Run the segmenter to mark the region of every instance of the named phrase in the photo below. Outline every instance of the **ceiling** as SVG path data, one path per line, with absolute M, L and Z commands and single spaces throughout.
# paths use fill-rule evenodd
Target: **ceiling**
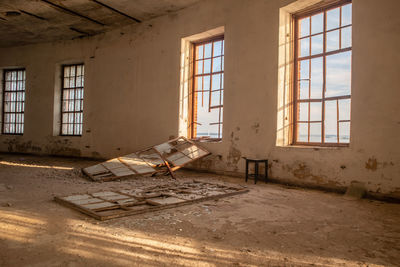
M 123 26 L 136 23 L 141 23 L 152 18 L 164 15 L 168 13 L 176 11 L 192 5 L 201 0 L 0 0 L 0 47 L 4 47 L 60 40 L 65 40 L 98 34 Z

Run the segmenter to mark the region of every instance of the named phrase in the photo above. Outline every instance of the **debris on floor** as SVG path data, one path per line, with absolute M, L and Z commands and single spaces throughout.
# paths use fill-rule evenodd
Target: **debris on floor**
M 173 172 L 187 164 L 210 154 L 210 152 L 184 137 L 180 137 L 138 152 L 115 158 L 114 158 L 102 163 L 82 169 L 82 172 L 95 181 L 109 181 L 129 176 L 141 175 L 145 175 L 149 174 L 153 175 L 160 172 L 169 173 L 173 178 Z
M 248 192 L 247 188 L 232 185 L 211 183 L 195 180 L 188 182 L 176 182 L 163 185 L 140 188 L 132 188 L 121 190 L 114 190 L 74 195 L 63 197 L 55 197 L 56 202 L 74 209 L 100 220 L 104 220 L 142 213 L 169 208 L 185 205 L 197 202 L 215 199 Z

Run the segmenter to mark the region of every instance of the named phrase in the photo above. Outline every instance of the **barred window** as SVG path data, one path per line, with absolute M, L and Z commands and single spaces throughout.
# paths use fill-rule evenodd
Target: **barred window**
M 24 131 L 24 114 L 25 92 L 25 84 L 26 76 L 25 69 L 17 69 L 13 70 L 5 70 L 3 79 L 4 83 L 3 90 L 3 121 L 2 134 L 9 134 L 22 135 Z
M 75 64 L 73 65 L 67 65 L 63 66 L 62 91 L 62 98 L 61 123 L 61 135 L 71 135 L 78 136 L 82 135 L 83 115 L 83 106 L 84 84 L 84 64 Z
M 220 36 L 203 42 L 194 44 L 194 51 L 193 60 L 194 64 L 193 75 L 192 107 L 191 128 L 191 137 L 193 138 L 222 139 L 223 108 L 224 78 L 224 37 Z
M 348 145 L 350 141 L 350 118 L 351 96 L 351 72 L 352 50 L 352 6 L 351 1 L 345 0 L 318 10 L 295 16 L 296 21 L 295 66 L 295 106 L 294 111 L 295 125 L 294 130 L 295 144 L 306 144 L 328 146 Z

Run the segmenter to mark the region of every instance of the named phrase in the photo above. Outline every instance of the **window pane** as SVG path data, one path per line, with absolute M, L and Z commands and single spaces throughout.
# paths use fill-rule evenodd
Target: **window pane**
M 222 41 L 216 41 L 218 42 L 214 42 L 213 47 L 214 45 L 213 49 L 214 57 L 216 56 L 220 56 L 222 52 Z
M 222 60 L 221 62 L 221 57 L 216 57 L 218 58 L 214 58 L 213 61 L 213 68 L 212 72 L 217 72 L 221 71 L 221 66 Z
M 306 79 L 308 80 L 309 78 L 309 60 L 302 60 L 301 62 L 300 60 L 299 68 L 300 78 L 301 80 Z
M 322 141 L 321 134 L 322 136 L 321 127 L 321 123 L 310 123 L 310 142 L 320 142 Z
M 195 78 L 195 90 L 198 91 L 198 90 L 202 90 L 202 85 L 203 77 L 199 77 Z
M 309 49 L 310 51 L 310 38 L 305 38 L 300 40 L 300 50 L 299 48 L 300 57 L 302 57 L 309 56 L 310 52 Z
M 201 60 L 199 61 L 197 61 L 196 64 L 196 73 L 198 74 L 202 74 L 203 72 L 203 61 Z
M 342 6 L 342 26 L 348 25 L 352 23 L 352 4 L 347 4 L 349 5 Z
M 297 126 L 297 140 L 300 142 L 308 142 L 308 123 L 298 123 Z
M 322 32 L 323 30 L 324 20 L 323 22 L 324 14 L 322 13 L 320 13 L 311 17 L 311 34 L 314 34 Z
M 205 45 L 204 59 L 205 58 L 209 58 L 211 57 L 212 47 L 211 43 L 209 43 Z
M 216 75 L 212 75 L 212 90 L 222 89 L 221 88 L 220 84 L 221 82 L 221 78 L 220 80 L 221 74 L 214 74 Z
M 207 74 L 205 73 L 210 73 L 211 71 L 211 59 L 206 59 L 208 60 L 204 60 L 204 73 Z
M 340 7 L 327 11 L 327 30 L 330 30 L 335 28 L 339 28 L 340 24 Z
M 350 120 L 351 102 L 351 100 L 349 99 L 341 99 L 343 100 L 339 100 L 339 120 Z
M 310 35 L 310 19 L 308 16 L 307 18 L 301 19 L 299 25 L 300 38 L 301 37 L 302 37 Z
M 340 122 L 339 125 L 339 142 L 342 143 L 349 143 L 350 139 L 350 122 Z
M 347 48 L 352 46 L 352 26 L 344 28 L 341 31 L 341 48 Z
M 339 30 L 334 30 L 336 31 L 328 32 L 326 35 L 327 40 L 326 41 L 326 51 L 329 52 L 334 50 L 338 50 L 339 48 Z
M 311 60 L 311 94 L 310 98 L 315 99 L 320 99 L 322 98 L 323 84 L 323 59 L 324 58 L 320 57 L 319 58 L 315 58 Z
M 210 76 L 204 76 L 203 79 L 203 90 L 208 90 L 206 91 L 210 90 Z
M 307 81 L 300 81 L 299 84 L 299 98 L 302 99 L 308 99 L 309 97 L 309 82 Z
M 345 52 L 328 56 L 326 58 L 326 91 L 325 96 L 328 97 L 336 96 L 351 95 L 351 51 L 348 52 Z
M 318 34 L 320 35 L 313 36 L 311 39 L 311 54 L 314 55 L 319 54 L 323 52 L 323 34 Z
M 203 46 L 197 46 L 196 49 L 196 59 L 203 59 Z
M 326 101 L 325 104 L 325 142 L 328 143 L 337 143 L 337 101 L 335 100 L 333 101 Z
M 211 94 L 211 102 L 210 106 L 213 107 L 221 105 L 221 100 L 220 95 L 221 97 L 221 91 L 217 90 L 219 91 L 213 91 Z
M 298 114 L 299 121 L 308 121 L 309 103 L 299 103 L 299 110 Z
M 321 121 L 322 119 L 322 102 L 311 102 L 310 105 L 310 121 Z

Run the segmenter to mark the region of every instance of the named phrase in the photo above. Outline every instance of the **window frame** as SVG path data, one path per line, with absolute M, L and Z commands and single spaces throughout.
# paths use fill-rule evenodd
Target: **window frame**
M 305 10 L 296 13 L 292 15 L 293 23 L 294 21 L 293 48 L 294 65 L 293 70 L 293 132 L 292 145 L 323 147 L 349 147 L 351 140 L 351 108 L 350 111 L 350 120 L 339 120 L 339 116 L 337 115 L 337 124 L 341 122 L 350 122 L 350 130 L 349 141 L 348 143 L 332 142 L 325 143 L 325 101 L 336 100 L 337 106 L 337 114 L 339 113 L 339 100 L 344 99 L 351 99 L 352 94 L 343 96 L 325 97 L 326 85 L 326 57 L 328 56 L 342 53 L 352 51 L 353 44 L 349 47 L 345 48 L 341 48 L 341 29 L 351 27 L 351 31 L 353 31 L 353 22 L 348 25 L 342 26 L 341 17 L 341 8 L 340 11 L 339 27 L 333 29 L 327 30 L 326 26 L 327 22 L 327 18 L 326 13 L 330 10 L 350 4 L 352 4 L 352 0 L 342 0 L 327 4 L 317 5 Z M 300 60 L 311 60 L 315 58 L 323 58 L 323 78 L 322 97 L 317 99 L 310 98 L 303 100 L 298 99 L 299 93 L 299 72 L 298 68 Z M 298 127 L 299 115 L 298 104 L 302 102 L 306 103 L 321 102 L 321 142 L 311 142 L 297 141 L 298 137 Z M 320 13 L 324 13 L 324 24 L 322 32 L 314 34 L 311 33 L 303 38 L 315 36 L 321 34 L 323 35 L 323 52 L 315 55 L 311 55 L 311 45 L 309 55 L 300 58 L 298 55 L 300 46 L 299 43 L 299 21 L 304 18 L 313 16 Z M 339 49 L 327 52 L 326 51 L 326 33 L 331 32 L 340 29 L 339 36 Z M 310 119 L 310 109 L 308 109 L 308 140 L 310 140 L 310 123 L 312 122 Z M 339 141 L 339 126 L 337 126 L 337 138 Z M 352 53 L 351 55 L 350 61 L 352 67 Z M 311 27 L 311 19 L 310 21 L 310 29 Z
M 212 45 L 210 73 L 204 74 L 196 74 L 196 47 L 202 45 L 219 41 L 223 41 L 223 49 L 224 53 L 220 55 L 225 59 L 225 38 L 224 34 L 220 34 L 215 36 L 198 40 L 191 42 L 191 51 L 192 49 L 191 58 L 191 75 L 192 81 L 190 85 L 191 86 L 190 91 L 191 95 L 189 105 L 189 118 L 189 130 L 188 132 L 191 140 L 201 140 L 214 142 L 218 142 L 222 140 L 223 116 L 223 100 L 220 106 L 212 106 L 212 108 L 217 108 L 220 110 L 219 115 L 219 122 L 215 124 L 220 124 L 220 127 L 218 129 L 218 135 L 221 137 L 215 138 L 207 136 L 201 137 L 195 137 L 194 135 L 195 131 L 194 127 L 195 121 L 195 104 L 197 104 L 197 100 L 195 98 L 196 94 L 195 89 L 196 77 L 201 76 L 210 76 L 210 87 L 209 104 L 211 104 L 212 80 L 212 75 L 217 74 L 222 74 L 224 78 L 225 70 L 223 65 L 222 70 L 217 72 L 212 72 L 213 65 L 214 51 L 214 46 Z M 222 88 L 216 90 L 224 91 L 224 84 L 222 84 Z M 211 106 L 208 107 L 210 110 Z M 204 63 L 203 68 L 204 70 Z
M 25 85 L 25 89 L 22 91 L 24 94 L 24 98 L 23 105 L 24 107 L 22 112 L 16 112 L 18 111 L 12 112 L 6 112 L 8 113 L 17 114 L 21 114 L 25 115 L 25 103 L 26 91 L 26 68 L 12 68 L 10 69 L 3 69 L 3 79 L 2 106 L 2 111 L 1 134 L 4 135 L 18 135 L 22 136 L 24 134 L 25 128 L 25 116 L 24 117 L 22 124 L 23 125 L 23 129 L 21 133 L 12 133 L 6 132 L 4 131 L 5 127 L 5 115 L 6 117 L 5 105 L 6 99 L 5 101 L 6 87 L 6 73 L 9 72 L 17 72 L 17 79 L 16 81 L 18 85 L 18 72 L 20 71 L 24 71 L 25 73 L 25 78 L 23 81 Z M 17 124 L 15 120 L 14 124 L 14 128 Z M 19 102 L 16 99 L 15 103 Z M 16 90 L 15 92 L 21 92 Z M 11 91 L 6 91 L 9 92 Z
M 79 137 L 81 137 L 83 133 L 83 119 L 84 89 L 84 83 L 83 81 L 83 86 L 79 87 L 76 86 L 76 83 L 77 73 L 75 72 L 75 84 L 73 88 L 65 88 L 64 85 L 64 81 L 65 77 L 64 75 L 65 71 L 65 67 L 70 67 L 75 66 L 75 71 L 77 67 L 78 66 L 83 66 L 84 70 L 85 68 L 85 64 L 82 62 L 83 63 L 65 64 L 61 65 L 61 95 L 60 104 L 61 102 L 60 109 L 60 136 Z M 63 114 L 65 114 L 66 113 L 73 113 L 74 115 L 77 113 L 81 113 L 82 118 L 82 122 L 80 123 L 76 123 L 75 120 L 75 116 L 73 116 L 73 122 L 72 124 L 73 134 L 63 134 L 63 132 L 62 128 L 64 124 L 70 124 L 68 123 L 63 123 Z M 64 91 L 65 90 L 71 90 L 69 89 L 74 89 L 74 111 L 63 111 Z M 77 89 L 82 89 L 83 93 L 82 94 L 82 111 L 75 111 L 76 92 Z M 82 129 L 80 134 L 75 134 L 75 124 L 81 124 Z M 85 69 L 82 76 L 83 78 L 85 75 Z

